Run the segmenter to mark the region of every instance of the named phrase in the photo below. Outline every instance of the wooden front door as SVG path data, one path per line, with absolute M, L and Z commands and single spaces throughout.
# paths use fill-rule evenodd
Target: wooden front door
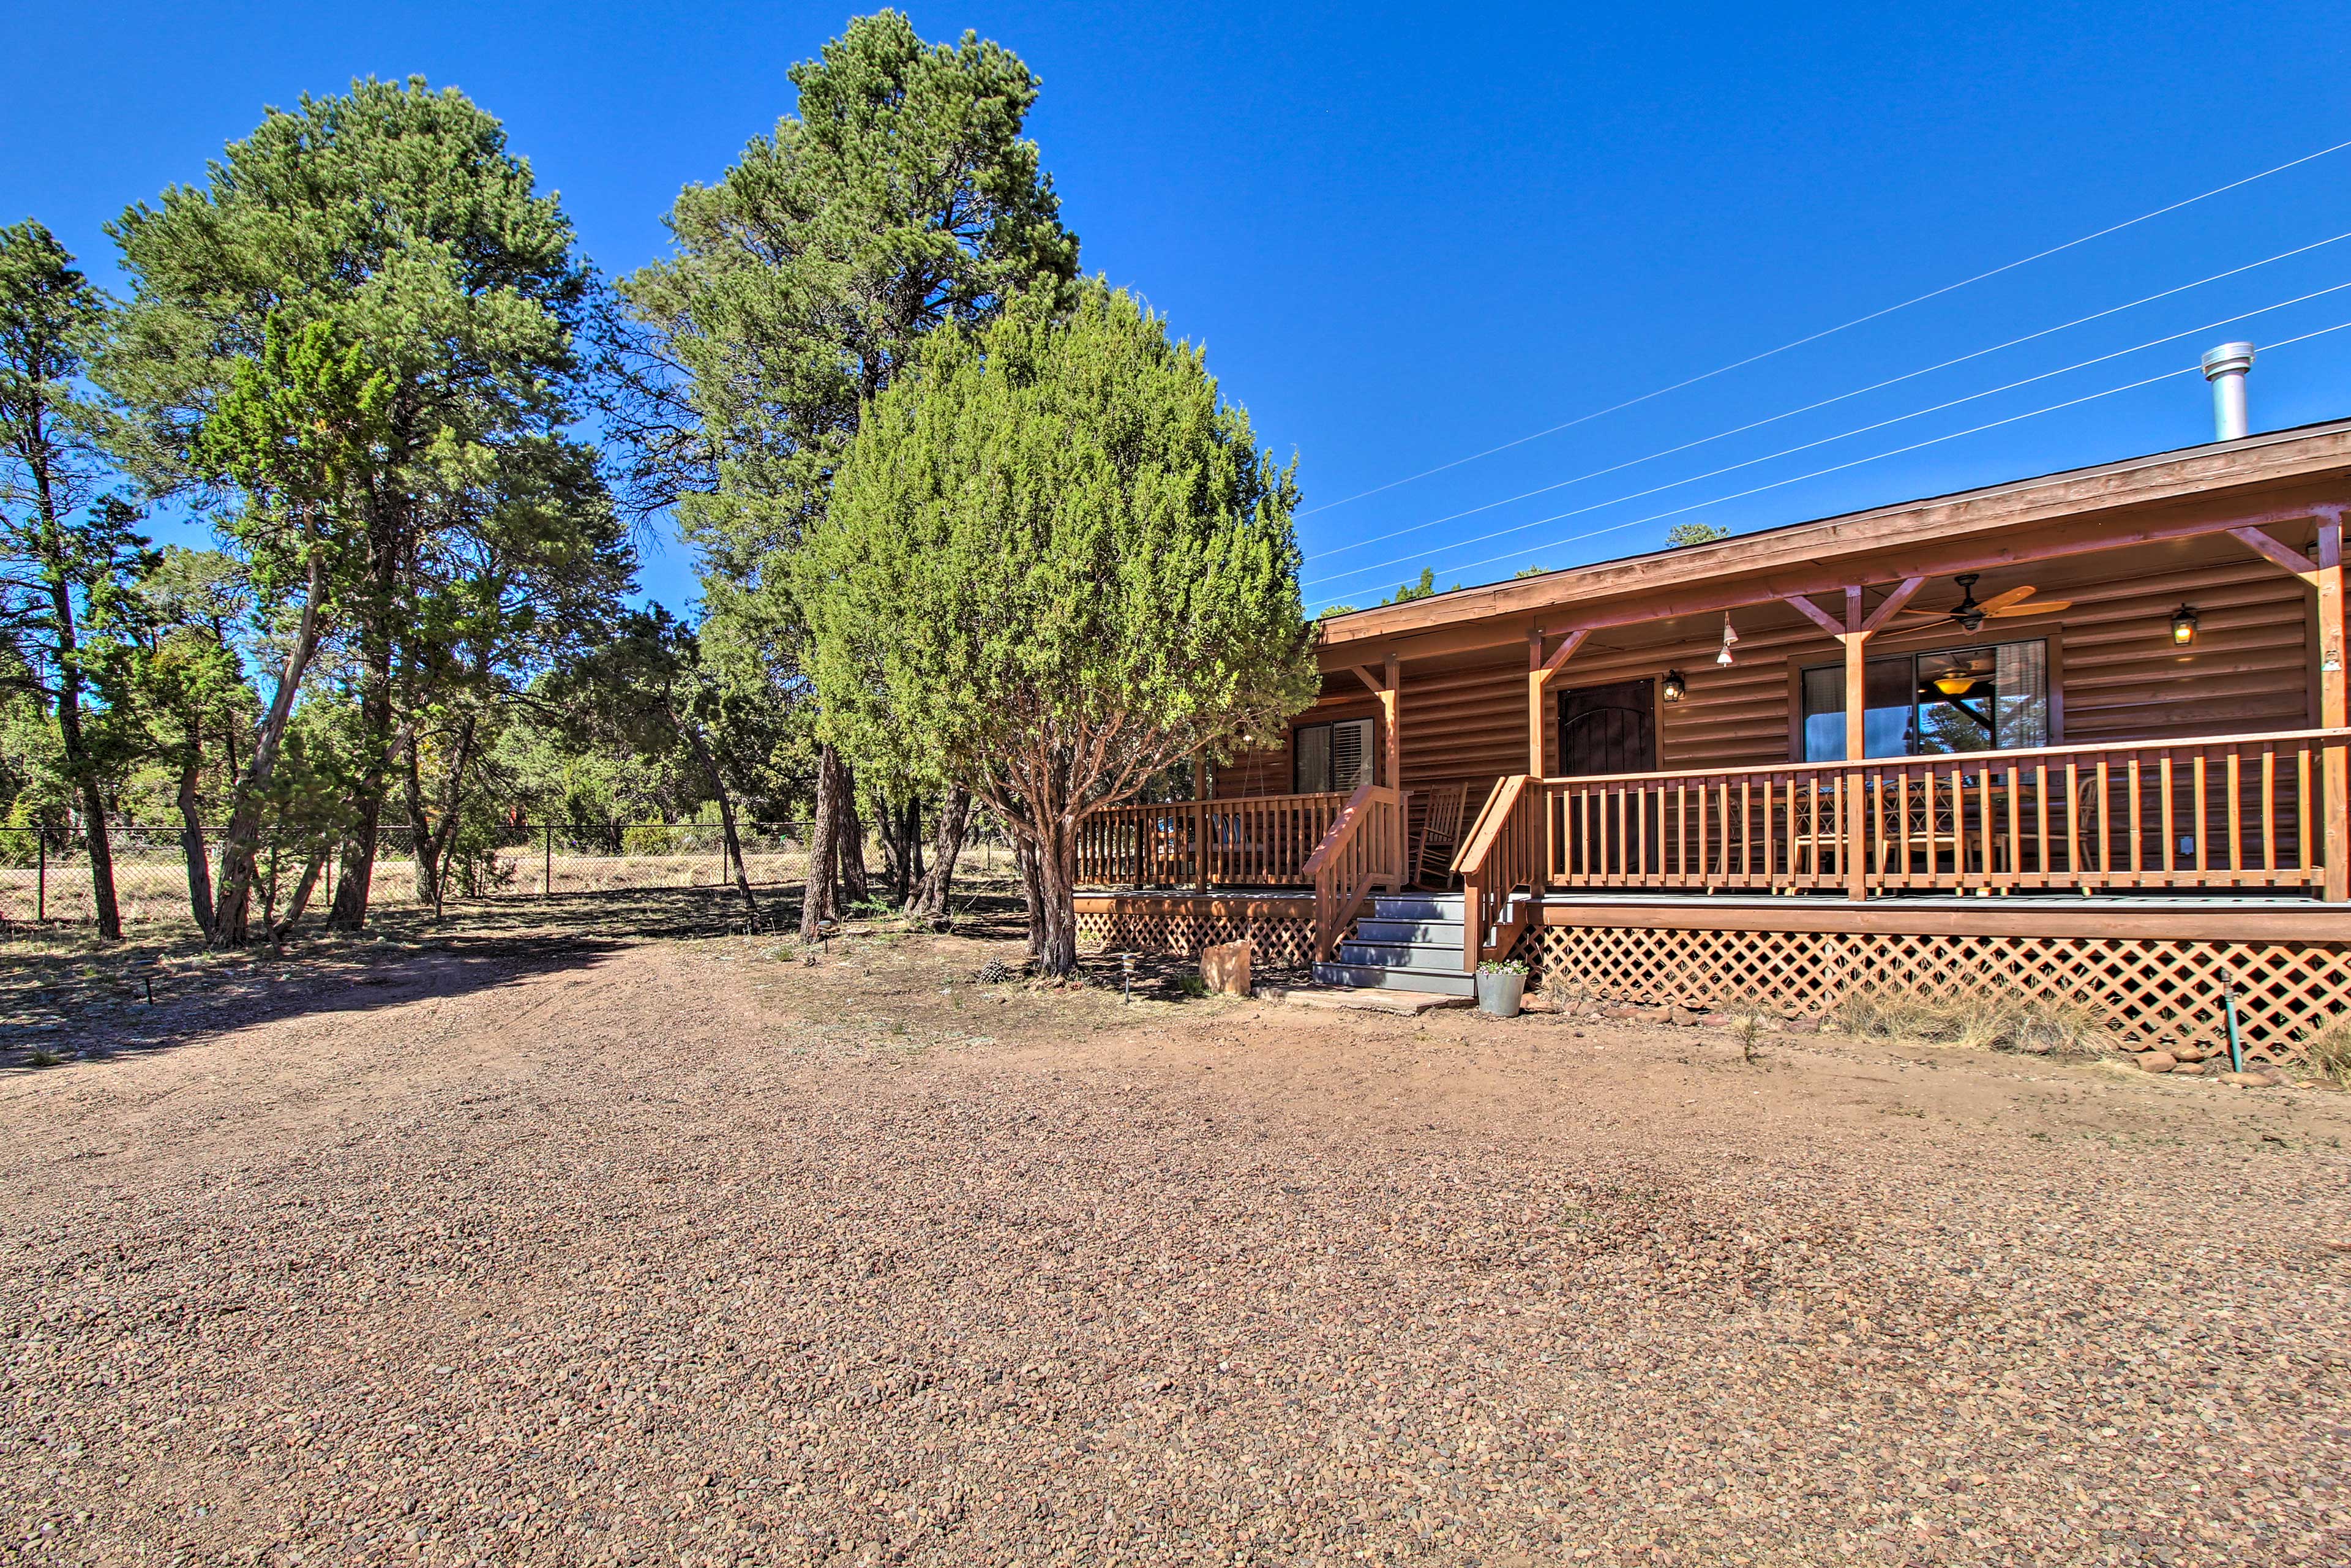
M 1583 776 L 1650 772 L 1657 769 L 1653 681 L 1646 679 L 1563 692 L 1559 695 L 1558 758 L 1560 776 Z

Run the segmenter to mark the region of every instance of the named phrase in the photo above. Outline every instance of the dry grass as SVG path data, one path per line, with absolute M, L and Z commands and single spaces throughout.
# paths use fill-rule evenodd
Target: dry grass
M 2351 1018 L 2342 1018 L 2305 1040 L 2304 1049 L 2305 1064 L 2314 1075 L 2338 1088 L 2351 1089 Z
M 2114 1047 L 2111 1037 L 2086 1010 L 2071 1004 L 2033 998 L 1985 998 L 1949 1003 L 1863 988 L 1848 993 L 1832 1016 L 1836 1026 L 1855 1038 L 1942 1044 L 1959 1048 L 2082 1058 L 2101 1055 Z

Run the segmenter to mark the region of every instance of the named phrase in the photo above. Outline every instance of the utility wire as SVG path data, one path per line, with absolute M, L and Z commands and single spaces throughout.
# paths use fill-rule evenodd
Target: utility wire
M 2227 317 L 2063 367 L 1739 462 L 1518 525 L 1312 580 L 1308 586 L 1321 586 L 1389 570 L 1407 562 L 1499 538 L 1756 465 L 2053 378 L 2351 287 L 2347 281 L 2247 312 Z
M 1925 293 L 1688 378 L 1481 451 L 1298 513 L 1301 517 L 1333 508 L 1460 466 L 1722 375 L 1879 319 L 2194 204 L 2349 147 L 2351 141 L 2345 141 L 2245 177 Z
M 1466 571 L 1518 559 L 1527 554 L 1554 549 L 1775 489 L 2062 410 L 2193 372 L 2200 374 L 2200 366 L 2185 366 L 2057 403 L 1817 470 L 1642 517 L 1526 548 L 1458 568 Z M 2272 354 L 2286 347 L 2351 328 L 2351 319 L 2262 347 L 2262 353 Z
M 2023 344 L 2351 238 L 2351 230 L 2342 234 L 2020 337 L 1670 447 L 1421 523 L 1317 552 L 1307 559 L 1317 561 L 1566 487 L 1748 432 Z

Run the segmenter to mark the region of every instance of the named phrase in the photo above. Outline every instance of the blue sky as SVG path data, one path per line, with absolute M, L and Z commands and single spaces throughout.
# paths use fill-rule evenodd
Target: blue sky
M 1442 586 L 1653 549 L 1674 520 L 1754 528 L 2206 440 L 2210 404 L 2192 374 L 2105 397 L 2088 395 L 2181 367 L 2223 337 L 2273 343 L 2351 320 L 2351 288 L 2206 330 L 2206 324 L 2351 281 L 2351 238 L 2270 262 L 2351 229 L 2351 149 L 1550 436 L 1353 501 L 1344 498 L 1763 351 L 2344 141 L 2347 18 L 2328 5 L 1751 7 L 1062 5 L 919 4 L 910 13 L 929 37 L 975 28 L 1020 52 L 1045 83 L 1032 124 L 1091 269 L 1140 291 L 1196 341 L 1270 446 L 1300 455 L 1309 601 L 1370 602 L 1429 565 Z M 129 204 L 186 179 L 273 104 L 371 72 L 458 84 L 501 118 L 609 273 L 662 253 L 662 214 L 681 183 L 712 177 L 792 103 L 785 69 L 840 28 L 846 6 L 783 5 L 284 7 L 183 4 L 21 8 L 10 19 L 11 93 L 0 97 L 0 216 L 38 215 L 107 278 L 112 254 L 99 226 Z M 2351 413 L 2351 329 L 2265 355 L 2251 381 L 2257 430 Z M 2255 262 L 2238 275 L 1667 457 L 1636 459 Z M 648 552 L 647 591 L 675 605 L 692 595 L 691 563 L 675 545 Z M 1844 434 L 1955 399 L 1971 400 L 1864 434 Z M 2086 396 L 2075 405 L 1961 436 L 1970 428 Z

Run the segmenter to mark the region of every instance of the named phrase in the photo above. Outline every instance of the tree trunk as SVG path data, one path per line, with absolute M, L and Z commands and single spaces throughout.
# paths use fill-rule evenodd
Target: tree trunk
M 931 920 L 943 920 L 947 916 L 949 897 L 956 866 L 961 853 L 970 815 L 971 800 L 969 791 L 956 787 L 948 790 L 937 813 L 929 867 L 921 879 L 910 906 L 915 915 Z
M 323 840 L 310 855 L 291 895 L 285 917 L 272 925 L 269 934 L 273 941 L 282 943 L 290 936 L 306 908 L 328 860 L 329 847 Z
M 365 926 L 390 772 L 397 761 L 402 737 L 394 734 L 395 601 L 401 579 L 400 540 L 406 520 L 395 509 L 393 520 L 386 521 L 380 511 L 370 521 L 370 596 L 361 612 L 359 642 L 363 678 L 360 717 L 364 768 L 355 791 L 353 823 L 344 843 L 341 870 L 327 924 L 329 929 L 355 932 Z
M 256 733 L 253 755 L 235 794 L 224 850 L 223 865 L 207 945 L 215 947 L 240 946 L 246 942 L 248 906 L 260 820 L 275 764 L 293 708 L 298 688 L 317 645 L 324 583 L 314 549 L 309 561 L 305 602 L 264 723 Z
M 397 742 L 389 736 L 392 703 L 391 685 L 387 677 L 378 692 L 371 691 L 361 704 L 362 734 L 384 738 L 367 747 L 371 760 L 358 785 L 355 817 L 342 846 L 341 867 L 327 924 L 329 929 L 353 932 L 364 928 L 371 891 L 372 868 L 377 856 L 391 750 Z
M 198 790 L 201 759 L 195 727 L 191 725 L 189 743 L 182 754 L 176 802 L 182 818 L 182 838 L 192 915 L 200 931 L 210 936 L 214 913 L 212 882 L 204 834 Z
M 841 903 L 852 908 L 871 902 L 871 882 L 864 855 L 864 828 L 856 808 L 853 770 L 844 762 L 840 764 L 841 789 L 837 791 Z
M 1073 838 L 1064 822 L 1057 818 L 1050 821 L 1035 852 L 1042 920 L 1042 939 L 1038 955 L 1040 974 L 1060 977 L 1077 971 L 1077 937 L 1074 907 L 1075 857 Z
M 799 933 L 802 943 L 817 941 L 824 926 L 836 921 L 838 910 L 838 797 L 842 791 L 841 769 L 833 747 L 827 744 L 820 747 L 815 794 L 808 841 L 808 858 Z
M 756 919 L 758 908 L 747 878 L 747 870 L 743 860 L 731 799 L 714 758 L 698 726 L 686 722 L 672 708 L 670 716 L 705 772 L 720 810 L 726 855 L 733 862 L 737 887 L 748 913 Z
M 1029 954 L 1032 959 L 1042 957 L 1046 947 L 1043 894 L 1037 865 L 1038 856 L 1034 846 L 1029 839 L 1016 834 L 1014 841 L 1015 855 L 1022 883 L 1027 916 Z
M 83 804 L 84 831 L 89 849 L 98 933 L 102 939 L 119 939 L 122 935 L 102 795 L 81 727 L 81 676 L 70 589 L 61 570 L 52 570 L 48 578 L 58 674 L 57 717 L 67 775 L 73 782 Z
M 413 895 L 417 903 L 438 908 L 439 868 L 430 818 L 423 795 L 417 739 L 412 732 L 404 747 L 402 770 L 402 794 L 413 847 Z

